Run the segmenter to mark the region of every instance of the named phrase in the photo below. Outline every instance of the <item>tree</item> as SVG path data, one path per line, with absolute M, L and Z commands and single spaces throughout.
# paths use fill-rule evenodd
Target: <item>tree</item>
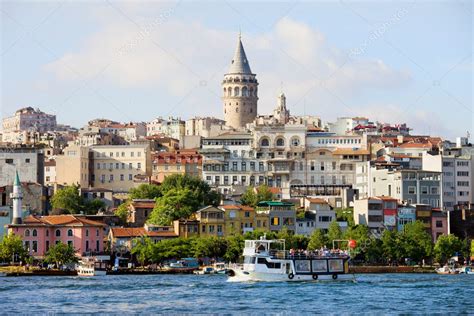
M 193 256 L 200 258 L 204 257 L 211 258 L 219 258 L 223 257 L 226 251 L 227 246 L 226 244 L 226 240 L 222 238 L 212 236 L 210 237 L 203 237 L 194 239 L 193 246 Z
M 50 263 L 55 263 L 58 268 L 62 265 L 76 262 L 78 261 L 73 247 L 69 245 L 59 242 L 58 244 L 52 245 L 46 253 L 45 262 Z
M 187 218 L 196 210 L 195 205 L 195 196 L 192 191 L 187 188 L 178 188 L 169 190 L 161 198 L 155 199 L 157 201 L 153 210 L 149 217 L 148 222 L 153 224 L 164 225 L 170 225 L 175 220 L 182 218 Z
M 130 201 L 129 200 L 123 203 L 118 206 L 115 212 L 115 215 L 119 217 L 123 225 L 124 224 L 127 222 L 127 221 L 129 210 Z
M 257 195 L 255 192 L 255 191 L 254 187 L 248 187 L 244 193 L 242 195 L 240 201 L 242 205 L 246 205 L 254 207 L 258 204 L 257 199 Z
M 404 251 L 406 257 L 410 258 L 420 263 L 423 258 L 430 257 L 432 253 L 432 243 L 431 236 L 427 232 L 423 223 L 419 221 L 416 221 L 411 223 L 404 225 L 404 229 L 400 236 L 400 243 L 401 247 Z
M 92 199 L 94 200 L 89 200 L 85 202 L 83 207 L 86 214 L 94 214 L 98 213 L 98 211 L 107 209 L 106 208 L 106 203 L 103 201 L 99 199 Z
M 136 256 L 137 260 L 141 265 L 142 267 L 153 258 L 154 245 L 150 238 L 148 237 L 142 237 L 144 238 L 138 237 L 140 238 L 135 238 L 132 242 L 133 248 L 132 246 L 131 253 Z
M 237 262 L 243 252 L 245 240 L 242 236 L 236 235 L 238 236 L 231 236 L 227 238 L 227 248 L 223 257 L 226 261 L 231 262 Z
M 330 224 L 328 230 L 328 241 L 331 245 L 334 244 L 333 241 L 342 239 L 342 232 L 340 227 L 337 221 L 335 220 L 333 220 Z
M 136 188 L 134 188 L 130 189 L 129 193 L 130 199 L 155 199 L 162 196 L 161 190 L 159 186 L 158 185 L 150 184 L 141 184 Z
M 11 233 L 4 236 L 0 242 L 0 262 L 20 261 L 24 261 L 29 256 L 27 249 L 24 248 L 22 240 L 20 236 Z
M 188 257 L 192 255 L 192 248 L 193 238 L 175 238 L 171 239 L 162 240 L 153 245 L 153 249 L 151 261 L 156 263 L 160 263 L 164 261 L 164 260 L 181 258 Z
M 174 191 L 178 189 L 187 189 L 192 192 L 193 200 L 192 207 L 196 210 L 203 206 L 212 205 L 217 207 L 220 203 L 221 197 L 219 193 L 211 189 L 209 185 L 204 181 L 199 178 L 188 175 L 183 175 L 178 174 L 174 175 L 171 175 L 165 178 L 163 182 L 160 186 L 160 189 L 162 196 L 165 196 L 168 191 Z
M 400 243 L 398 233 L 399 232 L 395 231 L 385 230 L 382 234 L 381 240 L 382 242 L 382 250 L 384 257 L 388 259 L 390 262 L 396 260 L 397 260 L 403 256 L 403 254 L 400 248 Z
M 317 250 L 325 246 L 327 242 L 326 236 L 325 235 L 321 229 L 315 229 L 312 234 L 309 241 L 307 249 L 310 250 Z
M 441 235 L 438 239 L 434 247 L 434 253 L 435 259 L 438 263 L 443 264 L 447 262 L 449 258 L 455 255 L 455 253 L 460 252 L 463 247 L 463 241 L 454 235 L 450 234 L 451 235 Z
M 347 222 L 349 227 L 355 226 L 353 212 L 353 208 L 340 208 L 335 210 L 336 212 L 336 216 L 338 221 L 345 221 Z
M 257 204 L 262 201 L 270 201 L 274 199 L 273 194 L 270 190 L 270 188 L 266 185 L 261 185 L 257 187 Z
M 75 214 L 80 213 L 83 209 L 83 200 L 79 193 L 79 185 L 71 185 L 57 190 L 52 197 L 51 200 L 52 207 L 55 214 L 62 214 L 66 213 Z

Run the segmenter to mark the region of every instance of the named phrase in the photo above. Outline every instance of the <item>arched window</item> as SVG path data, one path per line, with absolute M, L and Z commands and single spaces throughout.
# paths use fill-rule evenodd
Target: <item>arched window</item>
M 239 108 L 237 106 L 236 108 L 236 113 L 240 112 L 239 111 Z
M 269 146 L 269 142 L 268 138 L 263 138 L 260 143 L 262 147 L 267 147 Z
M 293 137 L 291 140 L 291 146 L 298 146 L 300 145 L 300 141 L 298 137 Z
M 58 237 L 62 236 L 61 235 L 61 232 L 58 228 L 55 232 L 55 236 Z
M 234 90 L 234 96 L 240 96 L 240 88 L 239 87 L 235 87 Z
M 230 86 L 227 91 L 227 96 L 230 96 L 228 97 L 232 96 L 232 89 Z
M 277 138 L 276 142 L 276 146 L 279 147 L 283 147 L 285 144 L 284 139 L 280 137 L 281 138 Z
M 68 229 L 67 234 L 69 236 L 73 236 L 73 232 L 72 229 Z
M 250 89 L 250 93 L 249 94 L 250 96 L 254 96 L 254 90 L 252 86 Z
M 224 96 L 226 96 L 227 92 L 227 90 L 224 86 L 223 91 Z
M 29 237 L 30 235 L 30 230 L 28 229 L 26 229 L 24 235 L 25 233 L 25 237 Z
M 247 97 L 248 95 L 248 88 L 247 87 L 243 87 L 242 90 L 242 96 Z
M 37 230 L 35 229 L 33 229 L 32 234 L 32 236 L 36 237 L 37 235 Z

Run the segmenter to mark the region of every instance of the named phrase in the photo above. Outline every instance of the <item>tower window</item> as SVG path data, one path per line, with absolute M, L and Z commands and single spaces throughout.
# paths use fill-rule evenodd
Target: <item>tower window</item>
M 240 112 L 239 111 L 239 108 L 237 106 L 236 108 L 236 113 Z
M 239 96 L 240 94 L 240 88 L 239 87 L 235 87 L 234 90 L 234 96 Z
M 284 147 L 284 139 L 282 138 L 278 138 L 276 141 L 276 146 L 282 147 L 283 145 Z

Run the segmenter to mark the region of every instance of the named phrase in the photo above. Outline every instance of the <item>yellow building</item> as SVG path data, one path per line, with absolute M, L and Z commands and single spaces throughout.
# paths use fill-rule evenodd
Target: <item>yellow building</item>
M 94 187 L 109 189 L 115 192 L 127 192 L 132 188 L 137 186 L 142 183 L 147 183 L 151 174 L 151 156 L 148 144 L 139 144 L 135 145 L 92 146 L 90 146 L 91 168 L 92 172 L 91 179 Z
M 199 227 L 200 237 L 207 237 L 212 236 L 223 237 L 225 234 L 225 229 L 224 210 L 218 208 L 213 206 L 206 206 L 196 212 L 196 219 L 200 222 Z
M 89 168 L 89 148 L 82 146 L 69 146 L 64 149 L 64 154 L 56 156 L 56 183 L 63 185 L 68 185 L 79 184 L 83 188 L 87 188 L 91 183 Z
M 225 214 L 224 216 L 225 222 L 225 236 L 228 236 L 238 234 L 243 234 L 247 232 L 251 232 L 257 229 L 260 230 L 268 230 L 269 224 L 268 214 L 262 213 L 257 213 L 254 208 L 249 206 L 237 205 L 221 205 L 219 208 L 223 210 Z

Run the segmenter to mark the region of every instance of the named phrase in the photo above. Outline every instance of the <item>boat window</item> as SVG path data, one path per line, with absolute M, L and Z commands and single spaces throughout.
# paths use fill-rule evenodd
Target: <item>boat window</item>
M 244 262 L 246 264 L 255 264 L 255 259 L 257 258 L 253 257 L 245 257 Z
M 257 263 L 260 264 L 266 264 L 267 262 L 265 258 L 258 258 L 258 259 Z

